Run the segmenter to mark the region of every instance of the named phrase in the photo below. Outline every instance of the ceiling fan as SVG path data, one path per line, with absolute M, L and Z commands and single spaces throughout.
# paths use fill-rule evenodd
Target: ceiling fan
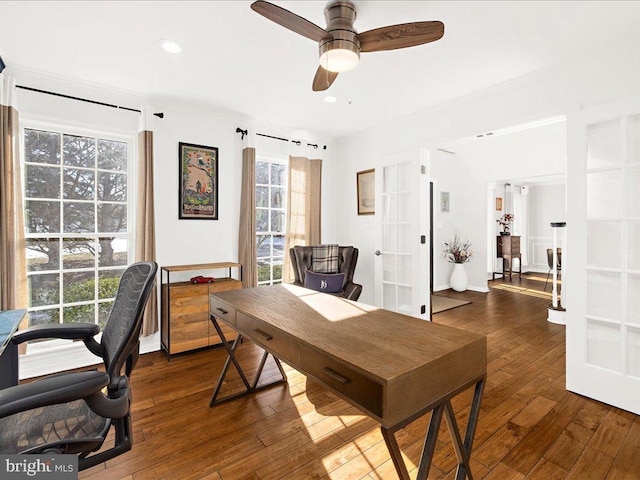
M 331 1 L 325 6 L 324 13 L 328 28 L 324 29 L 305 19 L 283 8 L 263 0 L 252 2 L 251 8 L 268 19 L 292 31 L 319 43 L 319 66 L 313 81 L 313 91 L 325 91 L 332 85 L 339 73 L 353 69 L 358 63 L 361 52 L 373 52 L 397 49 L 420 45 L 438 40 L 444 35 L 444 24 L 439 21 L 428 21 L 414 22 L 383 27 L 358 33 L 353 26 L 357 13 L 355 5 L 349 1 Z

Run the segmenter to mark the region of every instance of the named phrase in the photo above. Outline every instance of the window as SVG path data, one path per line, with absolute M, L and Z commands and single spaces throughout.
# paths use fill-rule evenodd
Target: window
M 29 324 L 92 322 L 105 326 L 117 289 L 119 278 L 129 262 L 129 252 L 132 241 L 128 211 L 129 155 L 129 139 L 77 135 L 54 129 L 40 130 L 25 127 L 23 133 L 26 246 L 26 254 L 29 291 Z
M 287 193 L 287 167 L 286 160 L 260 157 L 256 162 L 256 252 L 258 275 L 258 285 L 270 285 L 282 282 L 282 273 L 284 261 Z

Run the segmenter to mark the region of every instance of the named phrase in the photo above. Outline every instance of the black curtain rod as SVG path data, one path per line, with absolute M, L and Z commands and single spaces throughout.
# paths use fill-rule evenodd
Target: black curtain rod
M 264 137 L 278 140 L 282 141 L 295 143 L 298 147 L 299 146 L 301 145 L 301 141 L 297 140 L 292 140 L 280 137 L 277 137 L 265 134 L 260 133 L 256 133 L 257 136 L 261 136 Z M 242 131 L 239 127 L 236 129 L 236 133 L 240 133 L 242 134 L 242 138 L 247 134 L 247 130 Z M 313 144 L 307 143 L 307 146 L 315 147 L 313 148 L 315 149 L 319 148 L 317 144 Z M 326 145 L 325 144 L 322 148 L 326 150 Z
M 44 90 L 34 88 L 20 85 L 17 85 L 16 88 L 24 89 L 24 90 L 50 95 L 70 99 L 84 102 L 99 105 L 118 109 L 123 110 L 141 113 L 141 110 L 116 105 L 83 98 L 68 95 Z M 164 113 L 160 112 L 152 114 L 160 118 L 164 118 Z

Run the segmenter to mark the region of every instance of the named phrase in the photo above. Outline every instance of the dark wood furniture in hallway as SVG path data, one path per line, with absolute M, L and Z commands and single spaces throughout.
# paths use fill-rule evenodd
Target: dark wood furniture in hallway
M 518 264 L 519 268 L 518 272 L 520 280 L 522 277 L 522 267 L 521 248 L 520 243 L 521 237 L 512 235 L 500 235 L 496 237 L 496 242 L 497 252 L 496 257 L 502 259 L 502 272 L 493 272 L 493 281 L 495 278 L 496 274 L 502 274 L 503 278 L 505 278 L 508 270 L 509 279 L 512 279 L 513 267 L 513 260 L 518 258 Z

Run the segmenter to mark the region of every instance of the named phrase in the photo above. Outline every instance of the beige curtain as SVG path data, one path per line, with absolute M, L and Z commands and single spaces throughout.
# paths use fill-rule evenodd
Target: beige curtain
M 152 123 L 153 118 L 152 109 L 144 107 L 141 114 L 138 138 L 138 177 L 137 200 L 136 231 L 135 261 L 156 261 L 154 200 L 153 138 Z M 148 336 L 158 331 L 158 319 L 157 288 L 153 288 L 144 313 L 141 336 Z
M 25 256 L 25 235 L 23 213 L 22 188 L 20 169 L 18 112 L 16 108 L 16 98 L 15 79 L 0 73 L 0 311 L 21 308 L 27 308 L 27 281 Z
M 290 156 L 289 161 L 288 190 L 288 220 L 286 232 L 285 251 L 285 259 L 283 277 L 284 282 L 291 283 L 294 279 L 289 256 L 289 249 L 297 245 L 316 245 L 321 243 L 321 188 L 322 160 L 318 159 L 313 160 L 303 157 L 296 157 Z
M 242 266 L 242 272 L 243 288 L 249 288 L 257 286 L 256 238 L 255 185 L 255 162 L 256 152 L 255 148 L 248 147 L 243 149 L 242 156 L 242 177 L 241 196 L 238 252 L 239 262 Z

